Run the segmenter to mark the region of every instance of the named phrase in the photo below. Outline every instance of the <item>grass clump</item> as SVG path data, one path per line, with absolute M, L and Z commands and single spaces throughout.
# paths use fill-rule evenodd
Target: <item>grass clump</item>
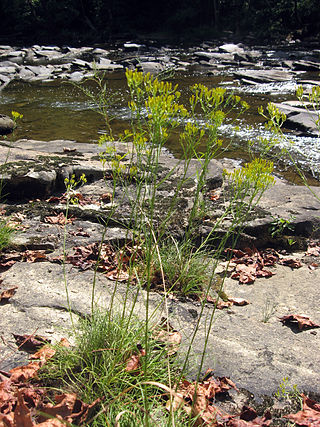
M 108 312 L 95 311 L 92 316 L 79 322 L 75 346 L 69 348 L 57 347 L 57 352 L 54 358 L 46 364 L 40 375 L 41 381 L 48 386 L 69 392 L 76 392 L 83 401 L 90 403 L 96 399 L 101 397 L 101 404 L 97 406 L 91 420 L 87 420 L 87 425 L 98 426 L 116 425 L 121 413 L 121 426 L 147 425 L 147 422 L 156 423 L 155 416 L 159 425 L 166 425 L 170 415 L 165 409 L 165 404 L 168 398 L 164 390 L 157 386 L 148 382 L 167 384 L 175 380 L 175 357 L 171 355 L 168 366 L 168 353 L 165 344 L 157 340 L 151 329 L 148 334 L 146 347 L 146 330 L 144 322 L 130 316 L 126 317 L 119 314 L 112 315 Z
M 211 273 L 208 266 L 209 256 L 207 252 L 195 248 L 188 242 L 179 242 L 172 239 L 163 243 L 159 247 L 159 256 L 156 253 L 152 260 L 153 276 L 153 286 L 159 290 L 163 290 L 163 280 L 161 271 L 164 272 L 165 285 L 168 292 L 186 296 L 199 297 L 205 290 L 210 282 Z
M 9 225 L 7 221 L 3 220 L 1 221 L 0 222 L 0 252 L 8 246 L 9 246 L 11 240 L 14 233 L 15 233 L 15 229 L 11 226 Z

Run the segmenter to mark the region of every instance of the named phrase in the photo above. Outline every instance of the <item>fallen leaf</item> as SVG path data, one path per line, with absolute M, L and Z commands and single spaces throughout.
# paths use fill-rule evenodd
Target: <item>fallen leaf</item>
M 11 375 L 9 379 L 13 382 L 24 382 L 30 379 L 35 377 L 38 371 L 44 364 L 44 363 L 54 355 L 56 351 L 48 345 L 44 345 L 39 351 L 30 356 L 31 361 L 27 365 L 21 366 L 14 368 L 9 371 Z
M 57 203 L 63 200 L 66 200 L 64 196 L 59 196 L 61 197 L 55 196 L 51 196 L 50 198 L 45 201 L 48 203 Z
M 316 270 L 319 266 L 319 264 L 314 262 L 310 264 L 309 263 L 308 268 L 311 270 Z
M 165 318 L 162 318 L 159 325 L 153 331 L 152 335 L 155 340 L 165 344 L 168 355 L 174 355 L 178 351 L 182 338 L 181 333 L 174 329 Z
M 73 153 L 77 151 L 77 149 L 75 148 L 63 147 L 63 152 L 66 153 Z
M 27 381 L 30 379 L 35 377 L 37 372 L 40 368 L 41 367 L 39 363 L 37 362 L 31 362 L 27 365 L 21 366 L 14 368 L 9 371 L 11 374 L 10 380 L 15 383 L 18 383 Z
M 278 319 L 285 325 L 289 325 L 298 326 L 299 330 L 301 331 L 304 329 L 316 328 L 320 327 L 320 325 L 318 325 L 311 321 L 309 317 L 302 315 L 298 315 L 293 314 L 285 316 L 284 316 Z
M 220 199 L 221 193 L 221 189 L 213 189 L 215 190 L 211 190 L 209 194 L 209 197 L 211 201 L 215 201 Z
M 108 192 L 109 193 L 105 193 L 100 196 L 100 200 L 104 203 L 110 203 L 112 200 L 112 194 Z
M 60 212 L 60 213 L 54 216 L 48 216 L 44 218 L 44 222 L 52 224 L 55 224 L 63 226 L 67 224 L 72 223 L 75 219 L 74 217 L 70 217 L 66 218 L 66 216 L 62 213 L 64 212 Z
M 268 411 L 266 411 L 263 417 L 259 417 L 257 413 L 252 407 L 244 406 L 241 412 L 239 419 L 234 416 L 230 416 L 224 417 L 227 421 L 224 425 L 231 427 L 257 427 L 259 426 L 266 427 L 270 425 L 272 420 L 271 417 L 271 413 Z
M 47 260 L 47 256 L 43 253 L 38 251 L 30 250 L 28 250 L 23 253 L 23 259 L 30 263 L 37 262 L 45 261 Z
M 128 360 L 127 358 L 125 370 L 128 372 L 132 371 L 137 370 L 140 365 L 140 359 L 141 355 L 140 354 L 138 355 L 133 354 Z
M 44 414 L 47 414 L 51 416 L 61 418 L 68 423 L 79 424 L 83 424 L 86 420 L 90 410 L 101 401 L 100 397 L 90 404 L 86 404 L 79 399 L 75 393 L 66 393 L 59 395 L 55 396 L 56 405 L 49 403 L 41 407 L 40 411 Z M 41 417 L 39 421 L 45 421 L 45 417 Z
M 240 306 L 244 306 L 250 304 L 248 301 L 242 298 L 228 298 L 228 301 L 232 302 L 235 305 Z
M 320 247 L 316 242 L 312 242 L 314 243 L 311 243 L 307 250 L 306 255 L 309 256 L 316 256 L 316 257 L 320 256 Z
M 251 265 L 239 264 L 236 266 L 236 270 L 231 276 L 231 278 L 236 279 L 238 279 L 240 283 L 249 284 L 254 282 L 256 278 L 256 272 L 257 270 L 255 265 Z
M 16 341 L 17 346 L 22 350 L 27 351 L 35 351 L 37 350 L 44 345 L 50 343 L 50 339 L 37 335 L 21 335 L 13 334 L 14 337 Z
M 299 426 L 320 426 L 320 404 L 313 400 L 302 394 L 303 402 L 303 409 L 295 414 L 288 414 L 283 417 L 289 419 L 294 423 Z
M 16 291 L 18 288 L 17 286 L 3 291 L 2 291 L 0 295 L 0 302 L 7 302 L 11 297 L 15 295 Z
M 128 280 L 129 280 L 130 277 L 128 273 L 124 271 L 112 270 L 114 271 L 107 272 L 106 275 L 109 279 L 113 281 L 124 282 Z
M 33 427 L 34 425 L 33 420 L 32 422 L 31 412 L 30 410 L 24 402 L 23 393 L 21 390 L 18 390 L 17 395 L 17 403 L 16 407 L 14 411 L 14 426 L 29 427 Z
M 292 268 L 298 268 L 302 267 L 302 264 L 300 260 L 291 258 L 286 258 L 279 261 L 279 265 L 280 264 L 291 267 Z
M 49 345 L 47 344 L 42 347 L 35 353 L 30 356 L 30 359 L 38 359 L 41 364 L 41 366 L 48 360 L 54 356 L 56 352 L 56 350 L 52 347 Z
M 16 262 L 21 260 L 22 258 L 22 254 L 17 252 L 12 252 L 10 253 L 1 254 L 0 257 L 0 270 L 6 270 L 16 263 Z
M 69 340 L 65 338 L 61 338 L 59 342 L 59 346 L 60 344 L 63 348 L 64 347 L 68 348 L 72 346 L 71 345 L 69 341 L 67 341 Z
M 69 231 L 69 234 L 74 236 L 89 237 L 90 237 L 90 234 L 89 233 L 84 231 L 83 228 L 77 228 L 77 230 L 75 231 Z

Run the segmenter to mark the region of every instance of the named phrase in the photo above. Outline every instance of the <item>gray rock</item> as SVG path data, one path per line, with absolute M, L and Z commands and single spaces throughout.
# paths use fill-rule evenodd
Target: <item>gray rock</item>
M 68 75 L 68 77 L 71 81 L 78 82 L 82 80 L 85 76 L 83 72 L 77 71 L 74 72 Z
M 92 68 L 90 63 L 86 61 L 84 61 L 80 59 L 76 59 L 72 61 L 72 68 L 75 69 L 81 69 L 85 68 L 90 69 Z
M 3 74 L 15 74 L 17 70 L 15 67 L 11 66 L 2 66 L 1 62 L 0 65 L 0 73 Z
M 25 67 L 25 68 L 33 73 L 37 76 L 46 76 L 46 77 L 50 75 L 52 71 L 53 70 L 46 66 L 33 66 L 29 65 Z
M 143 45 L 135 43 L 131 43 L 127 42 L 129 43 L 125 43 L 123 46 L 126 51 L 136 51 L 141 49 L 145 47 L 145 45 Z
M 9 77 L 8 75 L 4 75 L 0 74 L 0 90 L 4 89 L 10 82 L 12 80 L 12 76 Z
M 286 126 L 295 129 L 299 130 L 303 132 L 308 135 L 313 135 L 317 136 L 320 134 L 319 127 L 316 123 L 319 119 L 320 112 L 308 111 L 304 108 L 300 106 L 299 101 L 294 102 L 290 102 L 277 103 L 275 104 L 281 112 L 285 113 L 287 117 L 286 122 Z
M 101 56 L 105 56 L 104 57 L 108 55 L 109 55 L 109 51 L 108 51 L 104 49 L 98 48 L 96 48 L 92 51 L 93 55 Z
M 260 83 L 267 83 L 280 82 L 289 81 L 293 79 L 292 74 L 287 71 L 272 69 L 274 70 L 248 70 L 235 72 L 234 75 L 242 79 L 246 79 Z
M 245 49 L 240 46 L 242 45 L 229 43 L 227 44 L 226 44 L 219 46 L 219 50 L 222 52 L 224 52 L 232 54 L 245 54 Z
M 15 126 L 14 121 L 9 117 L 5 115 L 1 114 L 0 115 L 0 134 L 3 135 L 8 134 L 12 132 Z
M 137 68 L 141 69 L 144 73 L 158 73 L 164 70 L 165 67 L 160 63 L 154 62 L 150 62 L 141 62 Z
M 288 376 L 290 380 L 299 390 L 319 393 L 320 376 L 317 368 L 320 362 L 318 349 L 319 336 L 306 331 L 295 333 L 288 327 L 282 325 L 278 317 L 293 313 L 306 313 L 316 323 L 320 322 L 319 314 L 316 309 L 317 305 L 317 295 L 314 291 L 314 284 L 320 280 L 320 270 L 311 271 L 305 266 L 292 272 L 288 267 L 278 266 L 273 277 L 268 279 L 258 279 L 253 286 L 239 285 L 235 280 L 227 279 L 224 288 L 229 296 L 247 299 L 251 304 L 213 314 L 213 306 L 206 306 L 199 321 L 200 306 L 197 302 L 171 300 L 167 302 L 170 315 L 170 322 L 182 335 L 182 342 L 179 353 L 182 362 L 190 343 L 195 334 L 188 362 L 188 372 L 191 377 L 196 375 L 204 346 L 207 343 L 203 368 L 203 372 L 208 368 L 214 369 L 215 375 L 230 377 L 238 387 L 248 390 L 256 396 L 271 395 L 277 390 L 283 378 Z M 10 299 L 9 303 L 1 307 L 2 312 L 1 334 L 3 338 L 1 345 L 2 362 L 1 369 L 7 370 L 20 364 L 23 359 L 23 352 L 19 353 L 20 358 L 12 356 L 12 347 L 16 347 L 12 334 L 32 334 L 36 326 L 38 334 L 48 336 L 57 341 L 62 337 L 72 338 L 72 330 L 65 289 L 63 267 L 49 262 L 33 263 L 19 262 L 2 275 L 2 288 L 18 286 L 16 294 Z M 129 313 L 135 298 L 134 314 L 145 320 L 146 309 L 145 304 L 146 295 L 144 291 L 139 291 L 133 286 L 128 287 L 120 282 L 116 285 L 99 272 L 95 279 L 95 302 L 102 310 L 108 310 L 116 286 L 113 308 L 122 309 L 125 303 Z M 67 265 L 66 269 L 69 297 L 75 323 L 80 316 L 87 316 L 90 312 L 91 291 L 94 278 L 92 271 L 80 271 Z M 157 321 L 164 313 L 162 297 L 150 291 L 149 298 L 149 311 L 153 316 L 152 323 Z M 268 302 L 276 308 L 267 323 L 263 323 L 264 314 L 268 308 Z M 208 335 L 209 321 L 214 314 L 214 323 Z
M 31 79 L 35 77 L 35 73 L 34 73 L 29 69 L 24 67 L 23 66 L 19 72 L 18 77 L 22 80 L 27 80 Z
M 311 71 L 319 71 L 320 69 L 320 65 L 318 62 L 314 62 L 305 60 L 299 60 L 301 61 L 297 61 L 293 62 L 293 64 L 294 70 Z

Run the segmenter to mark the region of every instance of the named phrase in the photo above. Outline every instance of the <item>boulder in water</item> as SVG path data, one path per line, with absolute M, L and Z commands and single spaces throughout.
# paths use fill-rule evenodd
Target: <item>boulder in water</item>
M 5 115 L 1 114 L 0 115 L 0 135 L 4 135 L 8 134 L 12 132 L 15 126 L 15 124 L 13 120 L 9 117 Z

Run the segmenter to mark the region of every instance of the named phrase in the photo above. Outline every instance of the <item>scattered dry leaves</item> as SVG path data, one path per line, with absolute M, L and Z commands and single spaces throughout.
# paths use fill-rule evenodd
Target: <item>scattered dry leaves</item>
M 225 394 L 232 388 L 238 390 L 235 384 L 228 377 L 220 377 L 214 378 L 212 370 L 209 370 L 202 382 L 190 382 L 186 380 L 182 380 L 173 396 L 173 400 L 168 402 L 166 406 L 167 410 L 176 410 L 181 407 L 183 407 L 184 411 L 196 417 L 198 417 L 195 425 L 222 426 L 223 424 L 217 420 L 219 419 L 222 421 L 225 416 L 214 403 L 216 395 Z
M 66 217 L 63 212 L 60 212 L 60 213 L 54 216 L 48 216 L 44 218 L 44 222 L 51 224 L 55 224 L 58 225 L 63 226 L 67 224 L 71 223 L 76 219 L 73 217 L 66 218 Z
M 285 418 L 289 419 L 294 423 L 299 426 L 320 426 L 320 403 L 313 400 L 302 394 L 303 402 L 303 409 L 295 414 L 290 414 L 285 416 Z
M 309 256 L 316 256 L 316 257 L 320 256 L 320 247 L 319 242 L 313 242 L 315 241 L 311 242 L 310 243 L 307 250 L 306 255 Z
M 7 253 L 2 253 L 0 256 L 0 270 L 3 271 L 8 269 L 18 261 L 20 261 L 22 258 L 22 254 L 18 252 L 5 252 Z
M 23 260 L 28 262 L 30 263 L 46 261 L 48 259 L 45 253 L 43 252 L 38 251 L 34 250 L 26 250 L 23 254 Z
M 251 249 L 247 248 L 243 250 L 233 249 L 227 249 L 226 252 L 232 253 L 233 257 L 231 258 L 231 262 L 237 264 L 234 271 L 230 277 L 234 279 L 238 279 L 240 283 L 249 284 L 253 283 L 258 277 L 270 277 L 275 273 L 265 268 L 266 267 L 274 266 L 276 263 L 294 268 L 299 268 L 303 265 L 300 260 L 291 258 L 285 258 L 281 259 L 279 254 L 274 249 L 267 249 L 260 252 L 255 248 Z
M 83 194 L 77 191 L 76 191 L 69 193 L 70 194 L 65 193 L 61 196 L 52 196 L 45 201 L 48 203 L 56 203 L 67 204 L 69 198 L 72 202 L 80 206 L 91 205 L 93 204 L 98 206 L 101 204 L 100 203 L 91 197 L 83 195 Z
M 109 280 L 126 281 L 130 278 L 128 272 L 130 263 L 132 259 L 141 255 L 141 247 L 126 245 L 121 251 L 117 251 L 111 244 L 97 242 L 84 246 L 74 247 L 74 254 L 66 256 L 66 261 L 84 271 L 94 267 L 98 264 L 98 271 L 105 272 Z
M 320 326 L 311 321 L 309 317 L 303 315 L 289 314 L 291 315 L 284 316 L 278 319 L 285 325 L 296 326 L 297 326 L 300 331 L 304 329 L 319 328 Z
M 90 404 L 86 404 L 79 399 L 76 394 L 68 393 L 62 394 L 55 396 L 55 404 L 49 403 L 46 397 L 46 390 L 42 388 L 27 382 L 29 380 L 35 377 L 40 367 L 50 358 L 54 355 L 55 351 L 52 347 L 45 345 L 36 353 L 31 358 L 33 359 L 28 365 L 15 368 L 10 371 L 10 374 L 2 375 L 3 380 L 0 384 L 0 427 L 63 427 L 67 425 L 73 425 L 84 424 L 88 417 L 90 410 L 100 402 L 100 398 Z M 69 344 L 66 339 L 62 339 L 59 345 L 68 346 Z M 24 337 L 17 336 L 22 340 Z

